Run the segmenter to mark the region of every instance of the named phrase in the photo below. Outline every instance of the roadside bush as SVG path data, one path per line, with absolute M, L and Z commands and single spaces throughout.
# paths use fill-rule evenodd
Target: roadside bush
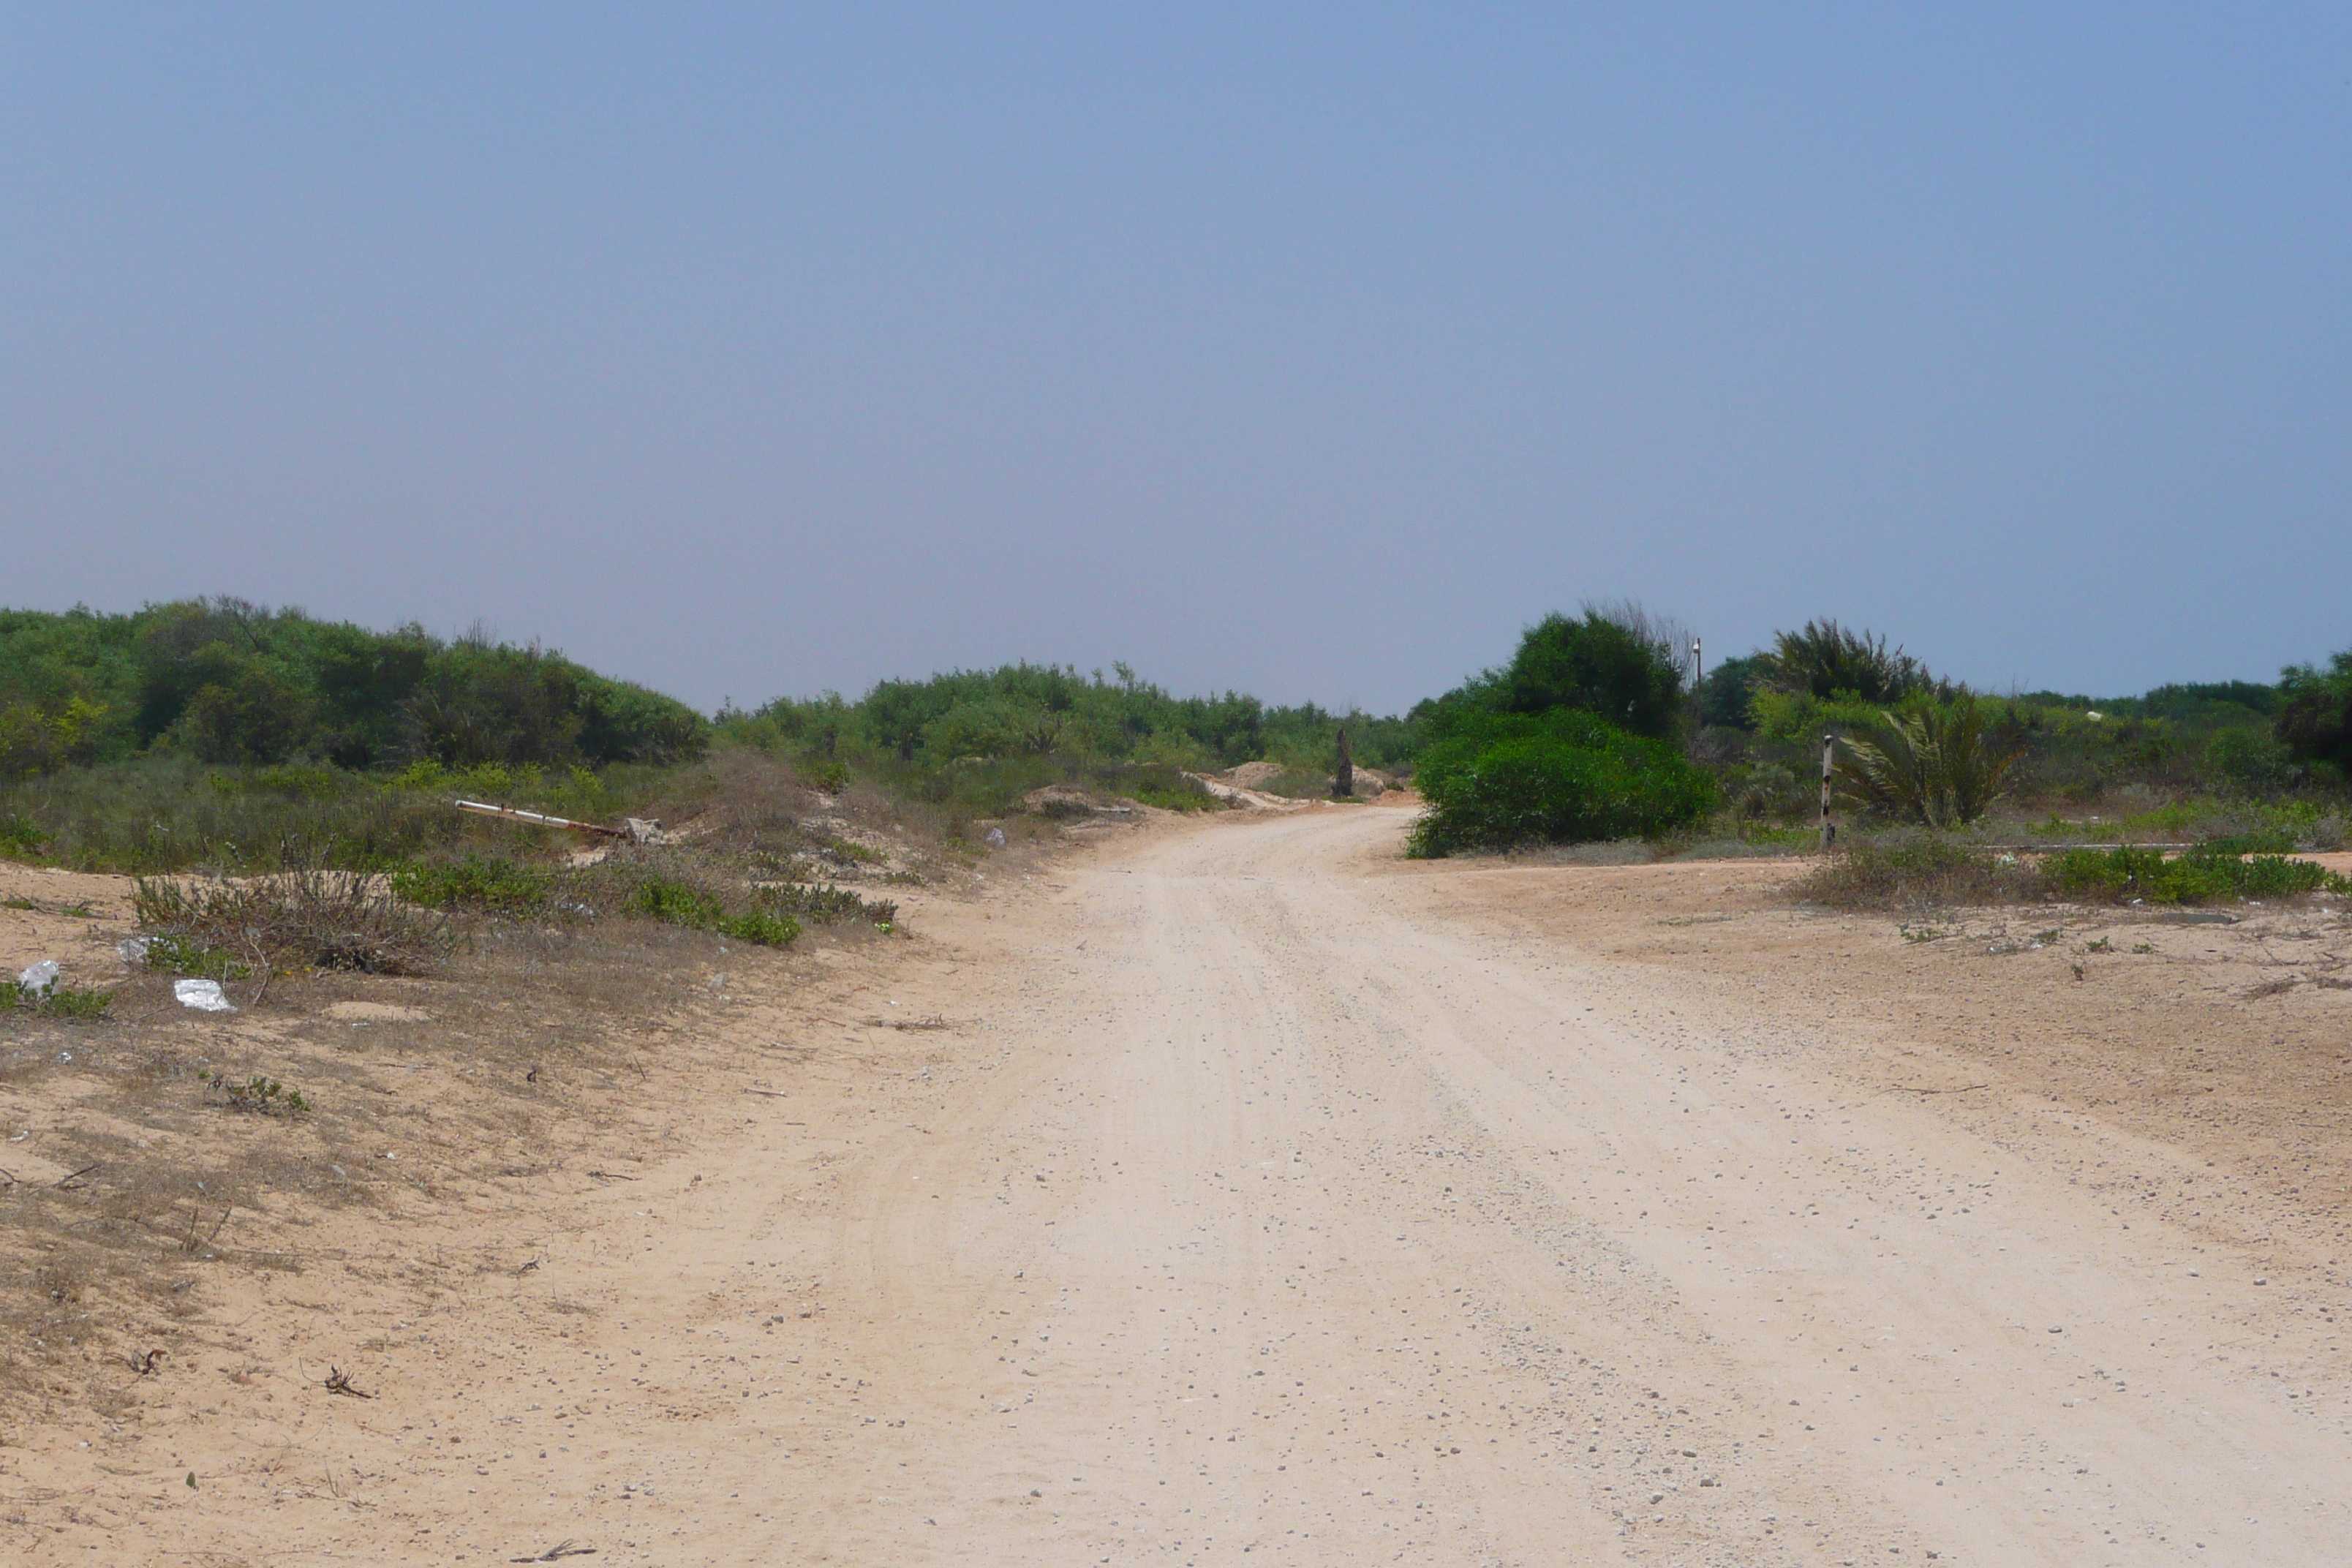
M 1577 620 L 1554 613 L 1526 631 L 1501 683 L 1501 694 L 1510 712 L 1537 716 L 1562 707 L 1586 711 L 1631 734 L 1659 739 L 1673 733 L 1681 710 L 1685 664 L 1683 651 L 1633 606 L 1614 610 L 1588 606 Z
M 1409 855 L 1437 858 L 1462 850 L 1633 837 L 1651 837 L 1695 826 L 1714 807 L 1714 781 L 1664 743 L 1628 734 L 1586 713 L 1562 708 L 1538 719 L 1505 714 L 1457 721 L 1450 736 L 1424 751 L 1417 763 L 1416 784 L 1428 805 L 1408 840 Z
M 1788 891 L 1800 901 L 1841 909 L 1902 910 L 1932 906 L 2031 902 L 2046 899 L 2049 888 L 2042 872 L 2029 861 L 1941 838 L 1927 837 L 1891 843 L 1856 843 L 1791 884 Z
M 2158 903 L 2195 903 L 2231 898 L 2283 897 L 2316 891 L 2352 892 L 2352 880 L 2313 862 L 2274 854 L 2258 854 L 2242 858 L 2221 844 L 2200 846 L 2168 859 L 2161 849 L 2127 847 L 2109 850 L 2073 849 L 2051 857 L 2043 868 L 2052 887 L 2074 898 L 2101 901 L 2124 901 L 2137 898 Z

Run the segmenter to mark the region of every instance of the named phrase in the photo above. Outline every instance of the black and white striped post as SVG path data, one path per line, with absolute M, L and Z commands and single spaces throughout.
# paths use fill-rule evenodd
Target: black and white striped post
M 1835 828 L 1831 817 L 1832 779 L 1833 750 L 1836 739 L 1833 733 L 1824 732 L 1822 752 L 1820 813 L 1820 849 L 1826 854 L 1833 845 Z

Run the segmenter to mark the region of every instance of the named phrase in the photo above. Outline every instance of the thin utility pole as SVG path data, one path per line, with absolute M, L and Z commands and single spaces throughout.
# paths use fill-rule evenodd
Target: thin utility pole
M 1820 849 L 1825 853 L 1831 849 L 1834 839 L 1835 828 L 1831 818 L 1832 778 L 1833 750 L 1836 738 L 1832 732 L 1823 735 L 1820 814 Z

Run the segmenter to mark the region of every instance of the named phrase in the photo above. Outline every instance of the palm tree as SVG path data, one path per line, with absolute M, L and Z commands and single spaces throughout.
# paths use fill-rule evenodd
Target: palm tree
M 2021 743 L 1995 731 L 1973 694 L 1963 694 L 1941 709 L 1927 708 L 1900 716 L 1881 710 L 1889 733 L 1884 744 L 1849 739 L 1843 742 L 1847 754 L 1837 761 L 1836 771 L 1847 792 L 1872 809 L 1934 827 L 1972 823 L 2004 795 L 2006 777 L 2022 752 Z

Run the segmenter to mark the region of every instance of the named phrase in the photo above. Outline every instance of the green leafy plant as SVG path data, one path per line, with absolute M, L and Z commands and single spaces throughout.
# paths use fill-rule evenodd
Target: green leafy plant
M 1417 764 L 1416 781 L 1428 807 L 1411 832 L 1407 853 L 1419 857 L 1439 857 L 1467 849 L 1654 837 L 1694 826 L 1714 807 L 1714 781 L 1666 744 L 1625 733 L 1586 712 L 1560 708 L 1538 719 L 1514 715 L 1477 715 L 1455 721 L 1451 735 L 1424 751 Z
M 863 921 L 887 926 L 895 921 L 898 905 L 890 900 L 868 900 L 854 890 L 829 884 L 790 883 L 760 889 L 757 897 L 760 904 L 773 913 L 787 914 L 822 923 Z
M 554 882 L 553 871 L 500 858 L 469 854 L 460 860 L 444 865 L 406 865 L 392 872 L 389 883 L 394 895 L 413 903 L 436 909 L 462 908 L 508 915 L 525 915 L 545 907 Z
M 623 902 L 623 911 L 669 924 L 712 931 L 758 945 L 782 946 L 796 939 L 803 930 L 797 919 L 765 909 L 730 914 L 717 895 L 675 878 L 653 876 L 638 883 Z
M 194 1076 L 231 1109 L 256 1113 L 290 1116 L 312 1110 L 311 1103 L 299 1090 L 258 1073 L 242 1079 L 201 1068 Z
M 1974 697 L 1964 695 L 1947 705 L 1904 713 L 1882 712 L 1887 733 L 1882 742 L 1846 739 L 1835 769 L 1849 795 L 1868 808 L 1897 819 L 1937 827 L 1973 823 L 2005 794 L 2005 781 L 2022 751 L 2016 740 L 1999 734 Z
M 161 934 L 147 938 L 143 960 L 148 968 L 163 973 L 227 980 L 247 978 L 253 973 L 249 963 L 223 948 L 205 946 L 187 938 L 168 934 Z
M 75 988 L 58 981 L 38 991 L 14 981 L 0 981 L 0 1006 L 22 1008 L 63 1020 L 85 1022 L 103 1017 L 113 999 L 113 992 Z
M 2233 898 L 2284 897 L 2317 891 L 2352 892 L 2352 880 L 2315 863 L 2274 854 L 2241 855 L 2201 845 L 2169 858 L 2161 848 L 2128 847 L 2105 850 L 2084 848 L 2067 850 L 2049 858 L 2042 868 L 2053 889 L 2077 899 L 2115 902 L 2137 899 L 2155 903 L 2197 903 Z
M 0 854 L 21 857 L 33 853 L 49 837 L 29 819 L 17 813 L 0 814 Z

